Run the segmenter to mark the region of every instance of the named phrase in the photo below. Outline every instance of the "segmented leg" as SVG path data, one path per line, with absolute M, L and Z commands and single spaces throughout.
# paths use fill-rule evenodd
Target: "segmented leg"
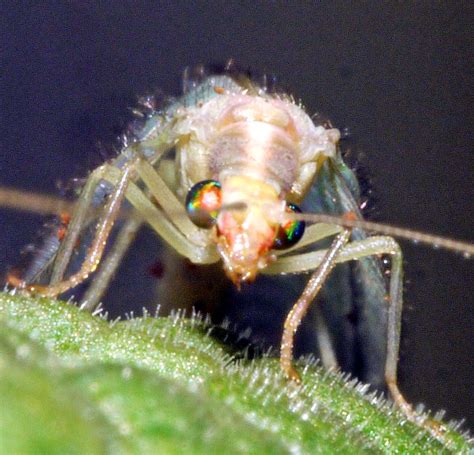
M 92 312 L 96 309 L 99 304 L 101 299 L 108 288 L 113 277 L 123 258 L 131 244 L 135 238 L 138 231 L 142 225 L 141 221 L 132 218 L 126 222 L 121 228 L 114 245 L 106 257 L 101 263 L 98 271 L 79 304 L 82 309 Z
M 336 258 L 339 252 L 350 239 L 351 230 L 345 230 L 337 236 L 316 270 L 310 278 L 302 294 L 289 313 L 285 322 L 281 345 L 280 361 L 281 367 L 287 376 L 291 379 L 300 382 L 300 377 L 292 365 L 293 356 L 294 336 L 299 325 L 306 314 L 311 304 L 327 278 L 329 274 L 336 264 Z
M 400 391 L 397 384 L 397 371 L 401 326 L 403 273 L 402 266 L 402 253 L 398 244 L 393 238 L 384 236 L 374 236 L 366 239 L 349 243 L 342 247 L 333 258 L 333 264 L 354 260 L 373 255 L 389 254 L 392 258 L 389 291 L 388 325 L 387 344 L 387 357 L 385 367 L 385 378 L 391 397 L 397 405 L 411 421 L 421 425 L 431 432 L 435 437 L 442 439 L 445 428 L 439 423 L 429 419 L 422 420 L 403 396 Z M 282 258 L 270 266 L 265 272 L 272 274 L 305 271 L 318 268 L 311 278 L 321 275 L 320 266 L 328 267 L 328 256 L 334 247 L 334 243 L 330 250 L 324 250 Z M 298 375 L 291 365 L 292 357 L 291 351 L 293 334 L 284 333 L 285 338 L 282 342 L 282 357 L 284 349 L 285 358 L 282 362 L 282 367 L 289 376 L 298 379 Z M 284 331 L 292 330 L 298 325 L 294 322 L 300 321 L 307 309 L 308 299 L 299 299 L 288 316 Z M 283 343 L 287 343 L 289 347 L 283 348 Z
M 386 254 L 393 255 L 400 249 L 397 242 L 391 237 L 383 236 L 373 236 L 363 240 L 353 241 L 347 244 L 336 257 L 336 263 L 341 263 L 362 258 L 368 256 Z M 281 257 L 261 272 L 270 275 L 276 274 L 291 273 L 296 273 L 314 270 L 322 261 L 328 250 L 323 249 L 291 256 Z
M 210 244 L 209 236 L 208 232 L 198 228 L 195 224 L 191 222 L 182 202 L 178 200 L 176 196 L 171 190 L 153 166 L 145 160 L 140 160 L 137 164 L 137 172 L 154 198 L 159 204 L 162 209 L 173 222 L 173 223 L 185 237 L 198 244 L 205 246 Z
M 333 268 L 334 264 L 354 260 L 373 255 L 388 254 L 392 256 L 391 269 L 389 309 L 388 316 L 388 337 L 387 357 L 385 369 L 386 381 L 390 391 L 393 392 L 393 398 L 402 409 L 408 409 L 409 405 L 403 398 L 396 385 L 396 380 L 401 321 L 402 301 L 402 254 L 398 244 L 392 237 L 378 236 L 370 237 L 366 239 L 344 244 L 332 256 L 331 253 L 337 244 L 337 239 L 343 234 L 339 234 L 331 248 L 327 250 L 322 250 L 286 257 L 280 257 L 278 261 L 268 267 L 263 273 L 272 274 L 293 273 L 317 269 L 311 278 L 307 286 L 309 291 L 316 289 L 315 293 L 309 295 L 315 296 L 318 290 L 312 285 L 322 273 L 321 266 Z M 303 298 L 300 308 L 304 308 L 305 313 L 308 299 L 303 297 L 307 291 L 306 287 L 302 297 L 295 305 L 287 320 L 298 318 L 292 315 Z M 291 363 L 291 354 L 286 347 L 285 354 Z M 289 327 L 295 324 L 288 322 Z M 331 256 L 331 264 L 327 263 Z
M 398 356 L 401 324 L 402 298 L 402 254 L 398 244 L 392 237 L 374 236 L 366 239 L 349 243 L 342 247 L 333 258 L 334 263 L 356 260 L 371 255 L 390 254 L 392 257 L 389 296 L 387 357 L 385 369 L 385 375 L 387 384 L 395 402 L 404 410 L 412 409 L 398 390 L 396 383 Z M 325 263 L 330 252 L 332 249 L 318 251 L 282 258 L 267 268 L 266 273 L 284 273 L 305 271 L 314 269 Z M 315 273 L 319 274 L 319 267 Z
M 344 228 L 338 225 L 322 223 L 318 223 L 306 227 L 306 229 L 303 238 L 292 247 L 284 250 L 276 251 L 276 255 L 278 256 L 280 262 L 282 257 L 295 257 L 295 251 L 319 241 L 320 240 L 325 239 L 342 232 Z
M 25 288 L 30 292 L 53 296 L 63 293 L 85 280 L 97 267 L 101 259 L 107 240 L 124 198 L 128 200 L 136 210 L 143 221 L 147 222 L 156 232 L 180 254 L 188 258 L 195 263 L 213 263 L 218 261 L 218 256 L 208 234 L 195 226 L 190 222 L 181 203 L 152 166 L 143 158 L 135 158 L 121 169 L 107 163 L 95 170 L 90 176 L 78 201 L 76 212 L 71 223 L 55 269 L 55 282 L 47 286 L 30 285 Z M 114 185 L 114 190 L 109 196 L 109 200 L 97 225 L 95 237 L 80 270 L 65 280 L 61 280 L 86 219 L 97 185 L 102 181 L 107 181 Z M 158 206 L 131 180 L 141 178 L 157 202 Z M 110 268 L 106 275 L 113 272 Z M 95 294 L 95 298 L 100 294 Z
M 106 166 L 101 166 L 92 172 L 88 178 L 79 198 L 75 204 L 73 213 L 67 229 L 65 237 L 60 246 L 55 260 L 50 281 L 51 286 L 62 280 L 66 269 L 70 261 L 74 249 L 77 243 L 80 234 L 86 222 L 86 219 L 92 205 L 92 201 L 96 190 L 106 169 Z
M 91 246 L 88 251 L 85 259 L 81 266 L 80 270 L 66 279 L 54 283 L 47 286 L 35 285 L 30 285 L 26 287 L 27 291 L 53 297 L 63 293 L 83 282 L 97 267 L 100 262 L 108 238 L 119 212 L 133 171 L 134 161 L 130 161 L 122 171 L 122 174 L 104 209 L 104 211 L 97 225 L 95 236 Z M 78 217 L 81 223 L 77 225 L 77 232 L 76 239 L 84 219 L 84 218 Z M 87 190 L 93 193 L 95 186 L 88 186 Z M 97 175 L 89 180 L 95 185 Z M 89 201 L 88 196 L 85 200 Z
M 184 235 L 181 230 L 183 225 L 181 221 L 184 216 L 179 215 L 184 210 L 180 202 L 173 193 L 169 195 L 165 193 L 153 194 L 158 206 L 152 202 L 148 196 L 136 185 L 131 181 L 126 192 L 126 198 L 132 205 L 144 222 L 146 222 L 158 233 L 160 237 L 172 247 L 181 255 L 188 258 L 194 263 L 213 263 L 218 261 L 219 257 L 208 233 L 198 228 L 193 225 L 193 230 L 188 230 L 188 235 Z M 121 170 L 110 165 L 104 179 L 114 184 L 120 179 Z M 142 166 L 136 166 L 137 177 L 141 177 Z M 154 173 L 154 177 L 162 181 L 157 172 L 152 168 Z M 171 205 L 168 197 L 172 197 Z M 165 213 L 165 207 L 169 212 Z
M 334 369 L 338 368 L 338 363 L 331 338 L 326 322 L 320 310 L 316 307 L 315 314 L 315 321 L 317 329 L 316 335 L 319 348 L 319 352 L 322 363 L 326 369 Z M 341 226 L 323 223 L 317 223 L 307 227 L 303 238 L 294 246 L 285 250 L 275 251 L 280 260 L 284 257 L 306 246 L 339 233 L 344 229 Z
M 191 229 L 185 224 L 188 218 L 179 202 L 170 188 L 175 188 L 174 173 L 174 162 L 169 162 L 169 160 L 162 160 L 160 164 L 159 173 L 146 161 L 141 160 L 136 168 L 138 172 L 150 191 L 152 190 L 156 200 L 160 202 L 160 208 L 166 207 L 168 215 L 174 214 L 175 224 L 186 235 L 191 237 L 195 235 L 196 227 L 192 224 Z M 87 290 L 83 298 L 80 303 L 80 307 L 92 312 L 97 307 L 103 295 L 109 286 L 111 280 L 122 259 L 135 237 L 137 232 L 142 224 L 139 220 L 131 219 L 125 223 L 118 235 L 115 243 L 112 249 L 107 256 L 102 262 L 96 275 Z M 166 177 L 166 183 L 162 176 Z

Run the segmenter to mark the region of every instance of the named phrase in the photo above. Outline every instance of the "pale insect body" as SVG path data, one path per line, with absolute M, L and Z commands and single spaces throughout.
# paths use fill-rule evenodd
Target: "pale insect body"
M 367 237 L 360 229 L 320 223 L 309 227 L 304 234 L 292 216 L 297 209 L 291 204 L 302 200 L 312 184 L 319 212 L 345 216 L 340 223 L 358 220 L 360 216 L 356 193 L 358 189 L 354 174 L 346 167 L 337 148 L 339 130 L 315 125 L 307 114 L 288 97 L 270 94 L 247 79 L 236 79 L 225 75 L 206 78 L 187 94 L 160 112 L 150 114 L 132 142 L 125 147 L 118 157 L 93 171 L 87 180 L 76 206 L 64 240 L 55 258 L 50 283 L 44 285 L 15 282 L 30 292 L 54 296 L 65 292 L 81 283 L 100 266 L 97 279 L 93 281 L 84 298 L 84 306 L 91 309 L 96 306 L 141 223 L 146 222 L 179 254 L 198 264 L 208 264 L 222 261 L 226 273 L 235 284 L 253 280 L 258 273 L 284 273 L 315 269 L 303 292 L 286 319 L 281 346 L 281 366 L 287 376 L 299 382 L 299 377 L 292 365 L 294 335 L 309 306 L 330 276 L 336 264 L 356 260 L 357 267 L 346 287 L 355 286 L 361 305 L 360 336 L 370 344 L 370 330 L 387 331 L 387 344 L 377 336 L 368 350 L 369 364 L 384 364 L 384 376 L 392 397 L 411 420 L 418 418 L 399 391 L 396 382 L 402 298 L 402 271 L 401 253 L 397 243 L 390 236 Z M 90 210 L 101 206 L 105 198 L 105 204 L 98 221 L 93 241 L 79 270 L 64 276 L 81 233 L 91 220 Z M 105 245 L 125 199 L 139 215 L 125 222 L 109 254 L 102 260 Z M 376 257 L 382 254 L 392 255 L 391 273 L 388 293 Z M 327 249 L 298 255 L 297 249 L 334 237 Z M 207 229 L 195 225 L 188 217 L 183 202 L 191 217 L 203 211 L 212 214 L 204 224 Z M 35 265 L 35 277 L 41 275 L 41 266 L 53 261 L 53 251 Z M 172 149 L 176 151 L 174 168 L 163 156 Z M 276 252 L 279 240 L 283 242 L 287 255 L 281 258 Z M 333 298 L 348 299 L 344 287 Z M 378 370 L 369 380 L 377 383 Z M 426 424 L 439 433 L 439 426 Z M 302 237 L 299 244 L 292 243 Z M 295 230 L 299 235 L 292 239 Z
M 281 99 L 270 97 L 247 95 L 242 88 L 242 93 L 223 94 L 207 102 L 203 106 L 184 109 L 182 113 L 183 118 L 176 127 L 178 134 L 189 137 L 188 141 L 179 147 L 178 169 L 180 174 L 181 190 L 186 192 L 193 183 L 218 176 L 222 178 L 233 175 L 245 175 L 272 185 L 280 196 L 300 201 L 304 196 L 315 175 L 318 159 L 324 157 L 335 156 L 339 133 L 336 129 L 328 130 L 321 126 L 316 126 L 304 111 L 288 99 Z
M 179 193 L 182 197 L 195 183 L 213 178 L 222 183 L 222 205 L 226 207 L 243 201 L 247 206 L 244 210 L 223 212 L 217 218 L 218 235 L 217 247 L 228 275 L 235 283 L 254 279 L 259 270 L 264 269 L 272 258 L 268 254 L 273 245 L 277 228 L 284 220 L 286 210 L 285 201 L 299 202 L 304 196 L 315 175 L 318 164 L 326 158 L 335 156 L 339 132 L 335 129 L 326 130 L 323 126 L 316 127 L 304 111 L 288 100 L 266 96 L 263 91 L 257 95 L 248 95 L 244 89 L 231 93 L 220 87 L 225 92 L 200 106 L 195 106 L 177 111 L 178 121 L 175 128 L 177 136 L 177 167 L 180 182 Z

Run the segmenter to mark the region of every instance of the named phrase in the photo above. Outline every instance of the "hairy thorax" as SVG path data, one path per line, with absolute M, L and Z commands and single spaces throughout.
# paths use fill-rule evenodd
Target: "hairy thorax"
M 313 179 L 319 163 L 326 157 L 336 154 L 336 145 L 340 135 L 338 129 L 326 129 L 322 126 L 316 126 L 302 108 L 298 106 L 288 99 L 271 96 L 254 96 L 243 93 L 223 93 L 200 105 L 183 110 L 182 120 L 178 121 L 176 126 L 177 142 L 176 147 L 181 190 L 185 193 L 191 185 L 201 180 L 214 179 L 223 182 L 227 177 L 238 175 L 250 177 L 272 185 L 279 196 L 296 201 L 301 200 Z

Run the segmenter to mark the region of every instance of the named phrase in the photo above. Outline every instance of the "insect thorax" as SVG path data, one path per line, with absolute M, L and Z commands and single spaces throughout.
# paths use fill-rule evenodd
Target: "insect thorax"
M 213 86 L 212 97 L 201 100 L 191 107 L 183 107 L 177 110 L 176 115 L 178 119 L 175 126 L 177 159 L 178 163 L 180 188 L 183 195 L 194 183 L 208 179 L 222 181 L 232 175 L 242 175 L 261 180 L 273 186 L 280 196 L 296 201 L 300 200 L 313 180 L 319 163 L 326 157 L 335 155 L 337 143 L 340 135 L 338 129 L 326 129 L 322 126 L 316 126 L 302 108 L 293 103 L 288 97 L 267 94 L 263 90 L 255 89 L 255 94 L 250 94 L 248 89 L 233 84 L 230 89 Z

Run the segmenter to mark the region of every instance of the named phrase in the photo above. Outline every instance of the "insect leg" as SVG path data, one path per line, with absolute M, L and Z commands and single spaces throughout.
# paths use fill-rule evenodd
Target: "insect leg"
M 393 238 L 385 236 L 375 236 L 362 240 L 352 242 L 344 246 L 335 258 L 336 263 L 359 259 L 363 257 L 373 255 L 388 254 L 392 255 L 389 308 L 388 313 L 388 337 L 387 357 L 385 369 L 385 374 L 387 385 L 394 399 L 401 408 L 405 410 L 409 408 L 408 404 L 400 393 L 396 384 L 396 380 L 398 356 L 400 333 L 400 325 L 402 306 L 402 255 L 399 245 Z M 291 273 L 312 270 L 321 265 L 331 249 L 280 258 L 265 271 L 271 274 L 278 273 Z
M 175 204 L 170 213 L 169 220 L 161 205 L 167 203 L 163 201 L 163 195 L 158 195 L 157 200 L 159 206 L 152 202 L 148 196 L 134 183 L 130 182 L 127 189 L 126 198 L 132 205 L 138 213 L 142 220 L 146 222 L 158 233 L 160 237 L 178 252 L 179 254 L 188 258 L 194 263 L 204 264 L 217 262 L 219 257 L 214 246 L 209 240 L 209 234 L 198 230 L 194 227 L 194 235 L 188 236 L 181 231 L 181 225 L 175 218 L 182 218 L 176 216 Z M 115 185 L 119 179 L 121 171 L 111 166 L 103 178 Z M 180 210 L 184 210 L 179 202 L 173 194 L 176 206 Z M 140 177 L 140 169 L 137 165 L 135 169 Z M 154 174 L 159 177 L 157 173 Z
M 97 273 L 84 295 L 79 305 L 83 309 L 92 312 L 96 309 L 104 293 L 107 289 L 122 259 L 135 238 L 137 233 L 143 223 L 135 218 L 126 221 L 120 230 L 114 245 L 106 257 L 101 263 Z
M 337 255 L 350 239 L 351 230 L 343 230 L 335 239 L 315 271 L 310 278 L 302 294 L 289 313 L 285 321 L 281 345 L 280 361 L 281 367 L 285 373 L 289 378 L 299 382 L 300 379 L 298 374 L 292 365 L 293 355 L 294 336 L 299 325 L 306 314 L 312 302 L 326 280 L 329 274 L 336 264 Z
M 65 237 L 59 248 L 54 264 L 51 276 L 50 284 L 56 284 L 62 280 L 66 269 L 70 261 L 74 249 L 77 243 L 80 234 L 84 226 L 89 211 L 92 205 L 92 201 L 96 190 L 103 176 L 105 169 L 105 165 L 99 167 L 91 173 L 87 180 L 79 198 L 75 204 L 72 217 L 68 225 Z
M 420 420 L 420 418 L 403 396 L 400 391 L 397 384 L 397 369 L 401 327 L 403 270 L 402 269 L 402 253 L 398 244 L 393 238 L 385 236 L 374 236 L 363 240 L 352 242 L 344 246 L 334 258 L 336 263 L 359 259 L 365 256 L 387 254 L 392 256 L 389 292 L 387 350 L 387 357 L 385 367 L 385 379 L 392 398 L 408 419 L 427 428 L 436 437 L 442 437 L 444 430 L 438 422 L 427 419 Z M 319 267 L 314 274 L 318 274 L 320 266 L 325 263 L 327 255 L 331 252 L 332 249 L 313 252 L 280 259 L 268 269 L 269 273 L 284 273 L 310 270 Z M 282 354 L 286 356 L 281 366 L 290 377 L 298 379 L 297 374 L 291 365 L 291 346 L 284 349 L 282 344 Z M 293 308 L 287 319 L 297 319 L 292 313 L 298 311 L 303 307 L 303 317 L 306 310 L 298 301 Z M 292 340 L 293 334 L 287 333 L 287 324 L 285 324 L 284 336 Z
M 137 172 L 144 182 L 157 202 L 179 230 L 189 239 L 199 244 L 206 245 L 210 244 L 210 238 L 207 232 L 204 232 L 191 222 L 182 203 L 178 199 L 152 165 L 147 160 L 140 160 L 137 166 Z
M 97 267 L 101 259 L 107 240 L 116 218 L 120 210 L 121 204 L 125 196 L 131 173 L 135 162 L 131 161 L 120 171 L 121 175 L 114 190 L 110 195 L 102 216 L 97 224 L 95 236 L 93 242 L 79 271 L 75 273 L 66 279 L 46 286 L 34 285 L 30 285 L 26 287 L 27 291 L 53 297 L 63 293 L 84 281 Z M 79 205 L 90 200 L 89 195 L 93 193 L 95 184 L 98 180 L 98 175 L 105 174 L 111 166 L 107 164 L 100 167 L 93 174 L 86 185 L 87 196 L 79 201 Z M 76 239 L 79 232 L 84 219 L 85 213 L 85 209 L 80 211 L 76 219 L 77 225 L 73 228 L 77 230 Z
M 93 311 L 97 306 L 103 294 L 107 288 L 116 270 L 142 223 L 143 222 L 133 219 L 126 222 L 119 233 L 116 242 L 111 250 L 100 266 L 96 276 L 86 292 L 80 304 L 81 308 Z M 163 202 L 160 207 L 166 206 L 171 214 L 178 220 L 187 219 L 187 215 L 184 212 L 181 205 L 169 188 L 169 183 L 165 183 L 160 176 L 148 162 L 144 162 L 136 166 L 136 170 L 142 177 L 145 183 L 152 182 L 147 186 L 152 186 L 159 197 L 155 198 Z M 160 162 L 167 165 L 166 159 Z M 159 171 L 165 172 L 161 167 Z M 196 228 L 192 224 L 194 231 Z M 172 163 L 173 167 L 174 172 L 174 163 Z
M 338 363 L 329 331 L 326 321 L 319 307 L 315 308 L 315 319 L 317 330 L 316 336 L 319 347 L 319 352 L 322 363 L 326 369 L 334 369 L 338 368 Z M 339 233 L 344 229 L 340 226 L 335 224 L 317 223 L 307 227 L 303 238 L 294 246 L 285 250 L 275 252 L 280 261 L 282 257 L 292 253 L 306 246 Z
M 385 236 L 373 236 L 365 239 L 351 242 L 344 247 L 336 258 L 336 263 L 341 263 L 373 255 L 390 254 L 395 254 L 394 249 L 398 248 L 398 244 L 393 238 Z M 322 261 L 328 250 L 323 249 L 307 253 L 304 253 L 286 257 L 281 257 L 261 272 L 267 274 L 297 273 L 314 270 Z

